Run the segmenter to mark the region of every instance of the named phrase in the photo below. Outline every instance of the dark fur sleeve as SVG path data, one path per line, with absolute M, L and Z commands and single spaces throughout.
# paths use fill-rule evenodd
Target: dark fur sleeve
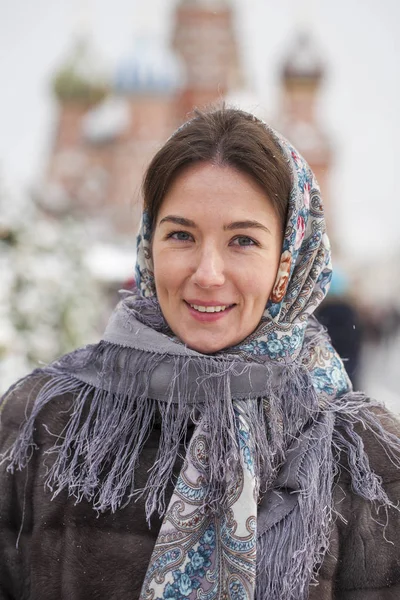
M 373 505 L 353 492 L 344 469 L 339 483 L 335 491 L 335 507 L 348 523 L 339 518 L 336 523 L 338 534 L 338 559 L 334 598 L 338 600 L 392 600 L 400 598 L 400 507 L 386 510 Z M 394 505 L 400 504 L 400 474 L 397 466 L 391 461 L 387 452 L 374 434 L 365 430 L 362 435 L 371 466 L 374 472 L 380 476 L 387 494 Z M 387 430 L 400 437 L 400 423 L 388 413 L 381 411 L 381 420 Z
M 99 514 L 85 499 L 78 503 L 64 491 L 54 498 L 44 483 L 47 469 L 52 457 L 46 452 L 62 432 L 71 409 L 73 399 L 69 396 L 60 396 L 47 406 L 37 419 L 34 435 L 35 447 L 26 467 L 13 473 L 7 472 L 7 463 L 0 464 L 0 600 L 78 600 L 112 598 L 138 598 L 146 570 L 161 522 L 155 517 L 150 531 L 145 519 L 144 500 L 133 501 L 113 514 L 109 511 Z M 6 452 L 14 441 L 31 408 L 39 388 L 45 381 L 34 376 L 13 389 L 5 398 L 2 407 L 0 426 L 0 453 Z M 138 486 L 142 488 L 155 458 L 159 435 L 155 430 L 146 444 L 138 471 Z
M 29 559 L 30 545 L 26 543 L 30 536 L 32 528 L 32 490 L 36 459 L 34 455 L 29 463 L 28 468 L 13 474 L 7 470 L 8 462 L 3 460 L 0 465 L 0 600 L 21 600 L 29 597 Z M 31 409 L 38 383 L 36 378 L 27 377 L 3 397 L 0 416 L 0 457 L 12 445 L 24 420 Z
M 383 510 L 378 510 L 369 502 L 353 494 L 350 489 L 342 488 L 346 496 L 344 514 L 348 519 L 348 525 L 339 521 L 338 526 L 340 543 L 335 598 L 342 600 L 392 600 L 400 598 L 400 514 L 398 510 L 389 509 L 387 513 Z M 395 481 L 385 485 L 387 493 L 392 500 L 400 499 L 400 481 Z

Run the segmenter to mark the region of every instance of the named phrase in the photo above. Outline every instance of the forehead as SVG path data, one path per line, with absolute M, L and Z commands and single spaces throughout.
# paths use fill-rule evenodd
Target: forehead
M 199 163 L 187 168 L 177 176 L 163 199 L 158 215 L 157 223 L 168 213 L 172 211 L 184 214 L 190 218 L 190 213 L 199 213 L 205 215 L 215 216 L 232 211 L 241 212 L 242 216 L 253 217 L 258 213 L 275 211 L 266 193 L 250 176 L 229 166 L 223 166 L 210 163 Z

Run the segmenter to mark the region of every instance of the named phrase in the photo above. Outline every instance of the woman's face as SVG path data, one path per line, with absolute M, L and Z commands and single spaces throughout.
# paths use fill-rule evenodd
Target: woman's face
M 282 234 L 280 222 L 270 201 L 261 188 L 248 176 L 229 167 L 222 167 L 207 163 L 199 163 L 187 169 L 177 177 L 165 197 L 159 211 L 153 236 L 152 248 L 156 289 L 160 307 L 171 330 L 189 347 L 202 353 L 212 353 L 237 344 L 254 331 L 260 320 L 275 280 L 281 253 Z

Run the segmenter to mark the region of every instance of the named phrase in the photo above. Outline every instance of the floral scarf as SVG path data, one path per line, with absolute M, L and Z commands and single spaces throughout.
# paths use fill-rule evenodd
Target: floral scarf
M 248 422 L 248 408 L 234 401 L 233 406 L 235 420 L 232 424 L 239 445 L 240 477 L 227 483 L 229 492 L 224 510 L 205 508 L 207 493 L 207 455 L 209 443 L 206 423 L 200 422 L 189 446 L 184 467 L 178 480 L 158 538 L 142 590 L 141 600 L 159 600 L 193 598 L 249 600 L 254 598 L 256 591 L 257 537 L 257 506 L 260 490 L 260 482 L 254 472 L 255 450 Z M 296 361 L 301 351 L 310 316 L 325 296 L 331 279 L 331 257 L 319 187 L 307 163 L 291 145 L 277 133 L 270 130 L 282 150 L 291 170 L 292 184 L 280 263 L 275 283 L 258 329 L 235 348 L 231 348 L 228 352 L 252 358 L 260 356 L 279 362 Z M 322 345 L 315 345 L 313 351 L 307 354 L 308 367 L 315 388 L 326 398 L 336 398 L 350 390 L 350 383 L 342 363 L 326 338 Z M 156 298 L 150 247 L 152 233 L 149 219 L 145 213 L 138 239 L 136 281 L 138 289 L 145 298 Z M 300 577 L 303 582 L 310 574 L 309 566 Z

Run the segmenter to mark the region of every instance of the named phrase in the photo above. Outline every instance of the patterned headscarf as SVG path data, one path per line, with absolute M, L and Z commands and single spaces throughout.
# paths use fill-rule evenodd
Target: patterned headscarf
M 284 137 L 264 123 L 266 129 L 277 143 L 282 152 L 290 170 L 292 182 L 279 267 L 274 285 L 259 325 L 256 330 L 236 347 L 229 349 L 229 353 L 238 352 L 248 356 L 267 356 L 273 360 L 284 362 L 295 360 L 301 351 L 310 316 L 327 294 L 332 275 L 331 253 L 320 190 L 314 175 L 306 161 Z M 341 361 L 326 339 L 323 350 L 315 348 L 315 353 L 309 357 L 309 370 L 313 369 L 314 383 L 318 390 L 330 397 L 340 395 L 349 390 L 351 384 Z M 144 212 L 137 242 L 136 285 L 142 297 L 156 299 L 156 295 L 151 247 L 152 230 L 150 217 Z M 187 127 L 190 121 L 177 130 Z

